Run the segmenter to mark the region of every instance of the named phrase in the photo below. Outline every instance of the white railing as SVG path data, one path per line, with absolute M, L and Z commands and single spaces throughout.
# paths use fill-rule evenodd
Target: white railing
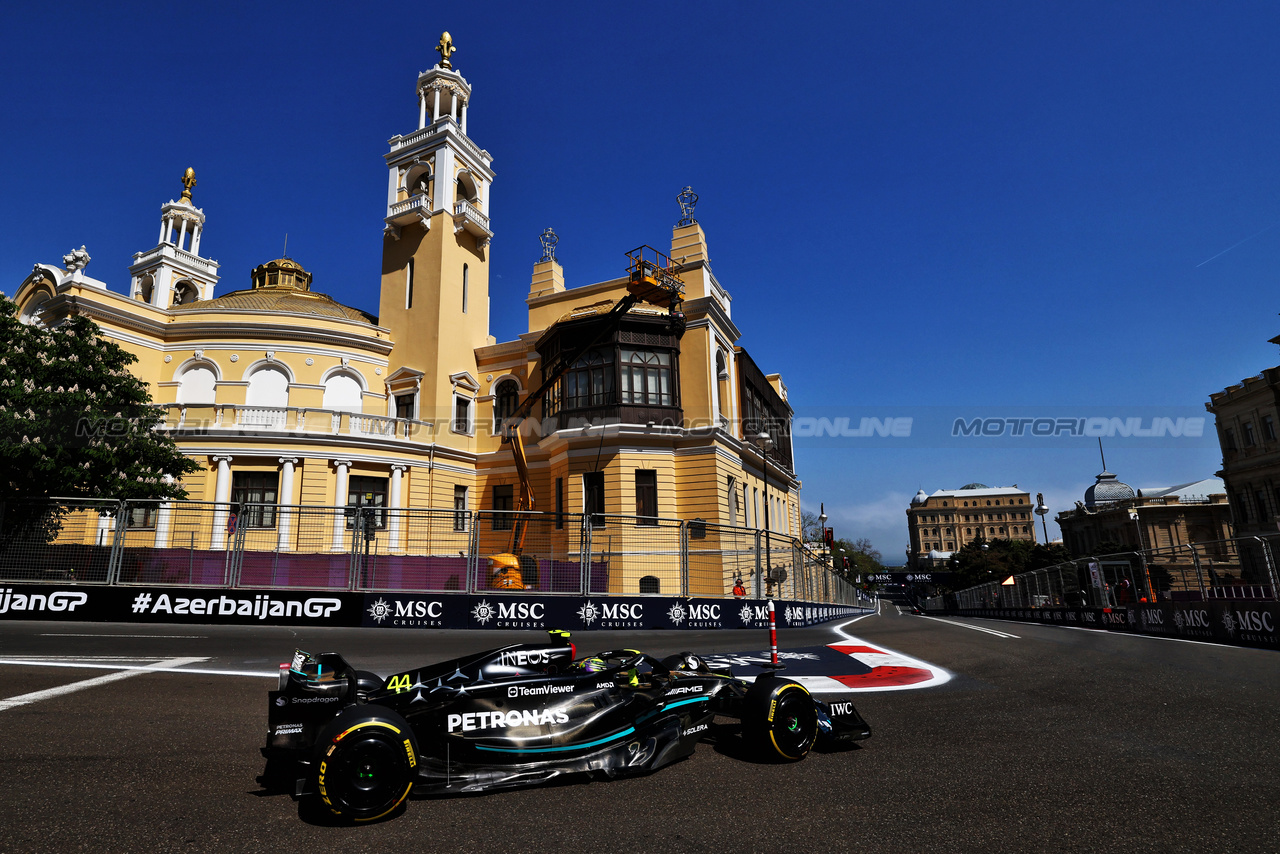
M 282 429 L 285 425 L 288 412 L 288 408 L 244 407 L 238 407 L 236 411 L 236 418 L 235 423 L 237 427 L 260 427 L 272 429 Z
M 354 434 L 372 436 L 394 437 L 396 433 L 397 419 L 385 417 L 352 414 L 349 419 L 350 425 L 350 433 Z
M 487 231 L 489 230 L 489 220 L 473 203 L 465 201 L 458 201 L 455 207 L 455 216 L 469 218 Z
M 389 214 L 392 218 L 418 211 L 425 211 L 430 207 L 427 198 L 422 195 L 417 195 L 408 199 L 396 202 L 391 205 Z

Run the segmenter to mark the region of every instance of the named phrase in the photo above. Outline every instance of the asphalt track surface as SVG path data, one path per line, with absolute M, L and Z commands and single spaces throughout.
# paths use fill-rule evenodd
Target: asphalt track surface
M 845 628 L 851 635 L 947 669 L 953 678 L 937 687 L 850 695 L 875 732 L 859 749 L 816 755 L 791 765 L 761 764 L 740 757 L 734 735 L 723 727 L 689 759 L 637 780 L 582 782 L 469 797 L 413 798 L 393 820 L 357 827 L 325 826 L 289 797 L 259 790 L 269 679 L 249 674 L 271 673 L 295 648 L 341 651 L 360 667 L 385 672 L 519 640 L 542 640 L 539 633 L 313 630 L 30 622 L 0 622 L 0 661 L 0 679 L 0 851 L 208 852 L 563 852 L 694 851 L 725 852 L 1280 851 L 1280 653 L 1053 627 L 978 620 L 943 622 L 886 608 Z M 757 650 L 765 639 L 753 632 L 578 632 L 578 650 L 631 646 L 657 653 Z M 187 673 L 38 666 L 30 656 L 133 666 L 165 661 Z M 804 647 L 842 640 L 829 626 L 782 633 L 782 646 Z

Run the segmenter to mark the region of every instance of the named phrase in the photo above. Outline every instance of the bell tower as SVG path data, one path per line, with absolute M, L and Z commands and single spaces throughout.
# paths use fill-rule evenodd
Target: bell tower
M 159 242 L 154 249 L 134 254 L 134 263 L 130 266 L 131 284 L 130 295 L 135 299 L 163 309 L 176 305 L 212 298 L 218 278 L 219 263 L 200 256 L 200 245 L 206 214 L 192 204 L 192 189 L 196 183 L 194 170 L 188 167 L 182 179 L 184 189 L 179 199 L 163 205 Z
M 467 137 L 467 117 L 472 88 L 450 63 L 456 49 L 447 31 L 436 48 L 441 62 L 417 76 L 417 130 L 391 139 L 386 161 L 389 169 L 379 319 L 392 332 L 394 348 L 390 356 L 392 372 L 403 369 L 423 374 L 418 390 L 418 417 L 441 426 L 437 435 L 448 435 L 466 401 L 475 399 L 476 348 L 492 342 L 489 336 L 489 190 L 494 177 L 491 155 Z

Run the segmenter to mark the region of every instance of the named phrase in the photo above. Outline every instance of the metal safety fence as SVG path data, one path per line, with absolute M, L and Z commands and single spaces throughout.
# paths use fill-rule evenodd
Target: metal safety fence
M 928 598 L 928 608 L 1027 608 L 1050 607 L 1114 608 L 1144 603 L 1248 599 L 1275 600 L 1280 584 L 1275 561 L 1280 535 L 1235 538 L 1088 556 L 998 579 L 954 592 Z
M 516 555 L 523 592 L 574 595 L 635 595 L 793 599 L 836 604 L 867 605 L 869 598 L 832 569 L 824 557 L 783 534 L 689 520 L 614 515 L 348 506 L 340 507 L 192 501 L 44 499 L 0 502 L 0 581 L 275 589 L 284 588 L 363 591 L 494 592 L 489 558 L 504 553 Z

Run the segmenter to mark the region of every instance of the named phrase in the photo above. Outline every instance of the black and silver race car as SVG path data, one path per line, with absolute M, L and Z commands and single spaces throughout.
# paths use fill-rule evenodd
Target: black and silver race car
M 264 785 L 313 798 L 340 820 L 371 821 L 396 811 L 416 785 L 420 794 L 468 793 L 542 783 L 567 774 L 586 773 L 609 777 L 650 772 L 691 754 L 717 714 L 739 719 L 744 743 L 756 755 L 781 761 L 801 760 L 816 742 L 849 743 L 868 738 L 871 730 L 850 702 L 823 703 L 798 683 L 769 671 L 749 684 L 687 652 L 660 660 L 635 650 L 608 651 L 578 662 L 567 632 L 552 632 L 550 644 L 516 644 L 383 677 L 355 669 L 336 652 L 312 656 L 299 650 L 289 666 L 282 665 L 279 689 L 270 692 Z

